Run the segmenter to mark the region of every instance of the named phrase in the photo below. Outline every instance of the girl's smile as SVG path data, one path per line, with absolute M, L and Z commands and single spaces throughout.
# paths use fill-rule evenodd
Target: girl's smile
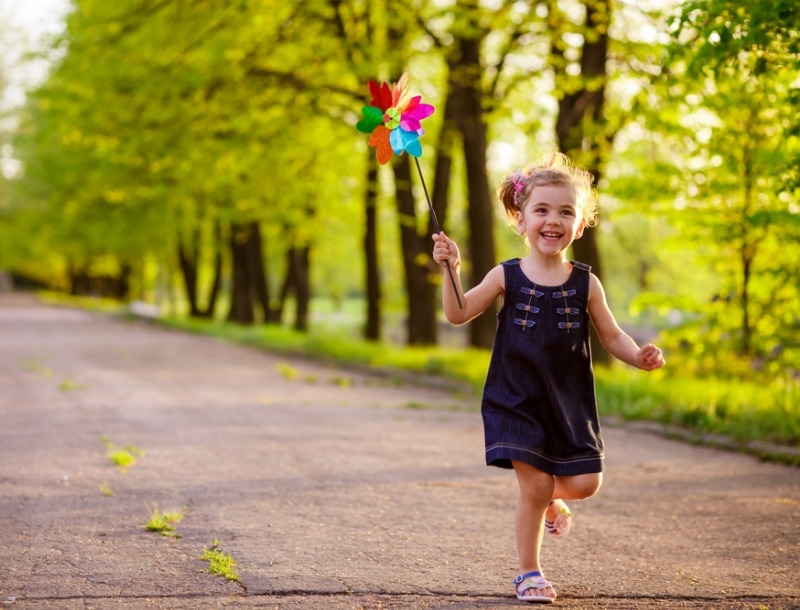
M 547 256 L 556 255 L 566 250 L 573 241 L 581 236 L 585 226 L 577 206 L 574 188 L 570 185 L 535 186 L 527 202 L 523 203 L 521 211 L 517 212 L 517 227 L 520 234 L 525 234 L 532 248 Z

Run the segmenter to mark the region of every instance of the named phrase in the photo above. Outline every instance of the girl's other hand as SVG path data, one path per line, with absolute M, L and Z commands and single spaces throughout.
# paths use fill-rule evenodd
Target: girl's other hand
M 637 365 L 643 370 L 647 371 L 657 369 L 665 365 L 665 361 L 662 352 L 659 348 L 652 344 L 648 344 L 639 349 L 637 356 Z
M 449 263 L 452 269 L 457 269 L 460 265 L 460 254 L 457 246 L 455 242 L 447 237 L 443 231 L 432 236 L 434 243 L 433 253 L 432 255 L 435 262 L 444 268 Z

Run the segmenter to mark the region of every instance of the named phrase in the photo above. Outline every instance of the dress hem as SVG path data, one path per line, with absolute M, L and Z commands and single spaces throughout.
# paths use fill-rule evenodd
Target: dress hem
M 486 465 L 508 469 L 513 469 L 512 460 L 526 463 L 548 474 L 555 476 L 570 476 L 603 472 L 604 454 L 600 454 L 569 459 L 552 459 L 533 449 L 517 446 L 503 444 L 499 446 L 495 445 L 486 449 Z

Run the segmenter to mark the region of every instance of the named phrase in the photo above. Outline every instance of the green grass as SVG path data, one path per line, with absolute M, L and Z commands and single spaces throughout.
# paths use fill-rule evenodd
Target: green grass
M 643 419 L 681 426 L 702 433 L 722 434 L 742 442 L 758 440 L 791 446 L 800 445 L 800 382 L 788 379 L 768 384 L 716 378 L 695 379 L 691 378 L 672 378 L 659 371 L 648 375 L 615 367 L 614 369 L 598 371 L 597 390 L 603 412 L 617 415 L 630 420 Z
M 107 435 L 101 435 L 101 440 L 104 444 L 107 450 L 107 454 L 110 460 L 124 471 L 129 467 L 134 465 L 144 454 L 143 450 L 133 445 L 126 445 L 121 448 L 115 446 L 111 441 Z
M 236 567 L 237 563 L 235 559 L 229 554 L 222 552 L 218 547 L 220 542 L 215 539 L 212 543 L 211 548 L 204 547 L 203 554 L 201 558 L 209 563 L 208 573 L 218 575 L 232 581 L 239 581 L 239 576 Z
M 158 533 L 159 535 L 176 538 L 182 537 L 175 532 L 175 528 L 174 524 L 179 522 L 184 518 L 184 514 L 180 511 L 162 512 L 155 506 L 151 511 L 150 518 L 144 528 L 152 532 Z

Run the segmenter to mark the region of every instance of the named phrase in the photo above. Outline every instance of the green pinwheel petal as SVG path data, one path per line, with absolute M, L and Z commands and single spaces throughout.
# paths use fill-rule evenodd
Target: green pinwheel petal
M 357 122 L 356 128 L 363 133 L 371 133 L 375 128 L 383 123 L 383 111 L 379 108 L 372 106 L 365 106 L 362 110 L 363 118 Z

